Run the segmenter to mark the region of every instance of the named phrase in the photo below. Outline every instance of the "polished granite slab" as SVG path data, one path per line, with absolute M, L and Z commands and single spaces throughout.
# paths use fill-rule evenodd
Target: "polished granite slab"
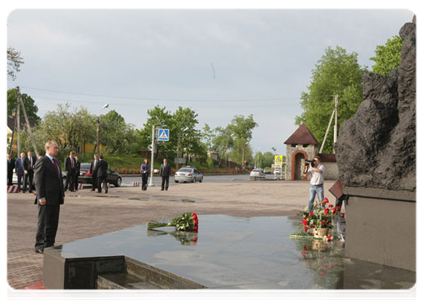
M 291 239 L 290 235 L 297 230 L 301 220 L 296 218 L 280 217 L 262 217 L 244 218 L 221 215 L 199 215 L 199 233 L 175 233 L 172 227 L 149 230 L 144 225 L 63 245 L 56 249 L 64 259 L 91 257 L 125 256 L 179 276 L 209 288 L 220 289 L 409 289 L 415 284 L 415 272 L 345 258 L 343 243 L 338 241 L 328 243 L 307 239 Z

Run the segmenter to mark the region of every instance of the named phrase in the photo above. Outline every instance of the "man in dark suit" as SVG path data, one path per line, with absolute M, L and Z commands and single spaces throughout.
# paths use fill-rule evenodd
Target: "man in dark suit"
M 59 164 L 55 158 L 59 151 L 57 143 L 53 141 L 48 141 L 45 146 L 46 150 L 46 155 L 38 160 L 35 166 L 35 181 L 37 196 L 34 204 L 38 204 L 38 220 L 36 237 L 35 252 L 38 253 L 43 253 L 44 249 L 45 248 L 54 246 L 58 227 L 60 209 L 60 205 L 64 203 L 65 196 L 61 169 Z
M 18 180 L 18 187 L 21 192 L 22 189 L 22 192 L 26 192 L 23 185 L 23 187 L 21 190 L 21 183 L 23 183 L 24 174 L 24 161 L 26 157 L 25 153 L 23 151 L 20 155 L 20 157 L 16 160 L 15 167 L 15 173 L 17 174 Z
M 13 171 L 15 167 L 15 160 L 12 158 L 10 153 L 8 153 L 7 156 L 7 184 L 8 186 L 13 185 Z
M 72 193 L 74 190 L 74 183 L 76 168 L 76 161 L 74 157 L 75 156 L 75 152 L 73 151 L 71 151 L 69 155 L 66 159 L 65 162 L 66 182 L 65 186 L 65 190 L 66 192 L 69 186 L 69 189 Z
M 24 161 L 24 165 L 23 163 L 24 169 L 24 188 L 25 192 L 27 190 L 27 186 L 28 180 L 29 178 L 29 190 L 30 194 L 32 192 L 33 184 L 34 169 L 35 165 L 37 159 L 33 156 L 31 151 L 28 151 L 28 155 Z
M 76 165 L 74 177 L 74 181 L 75 191 L 79 190 L 78 189 L 78 179 L 80 175 L 80 164 L 79 160 L 77 156 L 75 156 Z
M 91 164 L 90 168 L 90 172 L 92 177 L 92 191 L 96 191 L 95 190 L 97 186 L 97 173 L 96 168 L 99 161 L 99 159 L 98 155 L 94 155 L 94 160 Z
M 167 192 L 169 185 L 169 178 L 171 174 L 171 167 L 166 158 L 163 159 L 163 164 L 161 165 L 160 172 L 160 176 L 162 177 L 162 181 L 161 190 L 162 191 L 165 189 Z
M 98 189 L 98 192 L 101 193 L 102 189 L 102 183 L 104 184 L 105 192 L 106 193 L 108 193 L 107 178 L 107 172 L 108 166 L 107 162 L 103 160 L 103 156 L 100 156 L 100 159 L 96 166 L 97 175 L 98 179 L 97 185 Z

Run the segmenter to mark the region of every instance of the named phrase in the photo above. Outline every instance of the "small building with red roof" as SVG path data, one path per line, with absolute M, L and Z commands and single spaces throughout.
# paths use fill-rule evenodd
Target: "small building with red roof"
M 285 180 L 307 180 L 307 174 L 304 174 L 306 160 L 312 160 L 316 155 L 320 156 L 321 160 L 325 167 L 325 173 L 324 175 L 325 179 L 338 179 L 338 171 L 335 154 L 328 154 L 324 153 L 318 154 L 320 144 L 305 124 L 303 123 L 284 143 L 286 146 L 286 159 Z

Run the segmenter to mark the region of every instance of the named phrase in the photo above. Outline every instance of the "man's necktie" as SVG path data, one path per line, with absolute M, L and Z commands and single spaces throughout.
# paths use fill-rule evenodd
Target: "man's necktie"
M 58 176 L 60 177 L 60 173 L 58 165 L 55 159 L 53 157 L 53 162 L 55 167 L 57 171 Z

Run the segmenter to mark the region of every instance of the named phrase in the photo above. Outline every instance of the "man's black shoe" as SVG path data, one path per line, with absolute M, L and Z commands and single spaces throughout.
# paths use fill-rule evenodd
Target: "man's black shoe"
M 106 190 L 105 192 L 107 195 L 108 191 L 108 190 Z
M 40 248 L 36 249 L 35 248 L 35 253 L 43 254 L 44 250 Z

